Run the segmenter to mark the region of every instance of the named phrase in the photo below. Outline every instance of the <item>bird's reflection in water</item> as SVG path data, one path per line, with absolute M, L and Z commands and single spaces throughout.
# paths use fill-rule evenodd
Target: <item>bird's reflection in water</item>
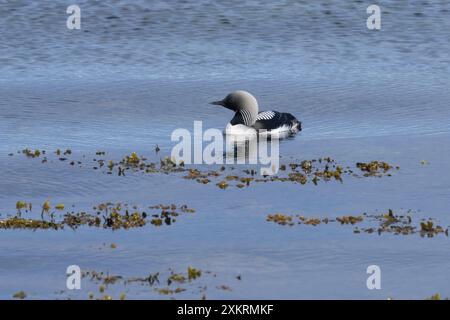
M 257 139 L 245 138 L 247 139 L 230 139 L 225 136 L 225 148 L 224 153 L 225 163 L 230 164 L 236 163 L 237 164 L 257 164 L 258 156 L 258 143 Z
M 255 134 L 255 135 L 238 136 L 240 137 L 225 135 L 224 138 L 225 145 L 224 154 L 224 160 L 226 164 L 241 164 L 270 165 L 266 168 L 261 168 L 263 173 L 268 175 L 276 173 L 278 171 L 279 159 L 279 138 L 272 138 Z

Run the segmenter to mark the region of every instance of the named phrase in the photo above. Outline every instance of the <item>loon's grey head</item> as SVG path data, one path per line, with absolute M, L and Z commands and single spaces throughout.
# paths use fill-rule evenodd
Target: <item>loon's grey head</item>
M 211 102 L 211 104 L 218 105 L 225 107 L 236 112 L 235 118 L 239 118 L 246 126 L 251 126 L 255 123 L 258 113 L 258 104 L 256 99 L 253 95 L 246 91 L 238 90 L 227 95 L 224 99 L 219 101 Z

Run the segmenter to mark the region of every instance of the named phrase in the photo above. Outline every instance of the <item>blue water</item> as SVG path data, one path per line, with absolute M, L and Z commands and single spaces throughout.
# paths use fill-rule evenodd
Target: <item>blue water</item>
M 366 25 L 368 1 L 280 1 L 271 4 L 261 1 L 76 1 L 81 8 L 81 30 L 67 30 L 65 9 L 71 1 L 0 1 L 0 213 L 2 218 L 15 213 L 16 200 L 26 200 L 38 206 L 48 199 L 84 211 L 103 201 L 122 202 L 144 206 L 162 203 L 187 204 L 197 210 L 193 215 L 181 217 L 175 225 L 157 229 L 151 226 L 127 231 L 114 231 L 85 228 L 61 231 L 0 230 L 0 298 L 10 299 L 16 291 L 24 290 L 30 298 L 87 298 L 90 291 L 98 293 L 98 286 L 85 278 L 80 291 L 68 291 L 65 286 L 65 269 L 70 264 L 129 277 L 146 276 L 151 272 L 184 271 L 189 265 L 218 274 L 214 277 L 203 274 L 198 285 L 207 285 L 206 298 L 307 298 L 422 299 L 436 293 L 450 297 L 448 271 L 448 238 L 442 235 L 430 239 L 412 236 L 353 234 L 351 227 L 334 225 L 283 227 L 265 221 L 267 214 L 278 212 L 320 217 L 329 217 L 366 212 L 413 209 L 413 221 L 432 216 L 443 226 L 449 226 L 450 185 L 447 164 L 450 151 L 449 5 L 447 1 L 383 1 L 381 31 L 368 31 Z M 258 99 L 261 108 L 290 112 L 304 122 L 302 134 L 281 143 L 281 162 L 329 156 L 352 167 L 358 161 L 383 160 L 401 166 L 392 177 L 359 179 L 347 177 L 342 184 L 334 182 L 303 186 L 287 183 L 256 184 L 248 188 L 220 190 L 213 184 L 203 185 L 172 175 L 145 175 L 133 172 L 122 178 L 91 169 L 98 150 L 107 151 L 106 159 L 118 160 L 134 151 L 155 159 L 154 145 L 160 145 L 160 156 L 169 155 L 174 144 L 169 139 L 174 128 L 192 129 L 194 120 L 203 120 L 203 128 L 223 128 L 232 117 L 230 111 L 206 104 L 236 89 L 250 90 Z M 72 148 L 73 158 L 83 161 L 83 168 L 73 167 L 50 155 L 48 164 L 15 153 L 27 147 L 49 150 Z M 122 291 L 130 298 L 168 299 L 147 286 L 110 285 L 106 292 L 117 298 Z M 382 269 L 382 290 L 368 290 L 366 268 L 375 263 Z M 188 285 L 188 290 L 173 297 L 199 299 L 197 283 Z M 228 285 L 233 291 L 217 289 L 222 284 Z M 117 249 L 109 249 L 110 243 L 117 243 Z

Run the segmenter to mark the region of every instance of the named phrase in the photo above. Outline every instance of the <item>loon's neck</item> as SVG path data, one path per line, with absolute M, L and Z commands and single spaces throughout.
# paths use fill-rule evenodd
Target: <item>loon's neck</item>
M 234 125 L 241 124 L 246 126 L 251 127 L 253 126 L 256 120 L 257 114 L 253 114 L 253 113 L 247 110 L 243 109 L 236 112 L 234 117 L 233 118 L 230 122 L 230 124 Z

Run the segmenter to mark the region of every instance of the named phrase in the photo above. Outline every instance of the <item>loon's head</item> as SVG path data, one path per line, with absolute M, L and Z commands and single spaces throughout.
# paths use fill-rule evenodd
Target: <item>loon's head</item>
M 253 95 L 246 91 L 238 90 L 227 95 L 224 99 L 219 101 L 211 102 L 211 104 L 218 105 L 225 107 L 236 112 L 236 117 L 237 115 L 246 126 L 251 126 L 255 123 L 258 113 L 258 104 L 256 99 Z

